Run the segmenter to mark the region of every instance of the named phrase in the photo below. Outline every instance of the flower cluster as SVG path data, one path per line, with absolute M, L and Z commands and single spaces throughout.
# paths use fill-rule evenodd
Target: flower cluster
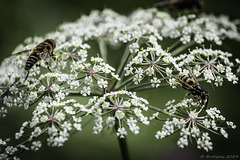
M 158 87 L 163 80 L 165 80 L 177 71 L 176 75 L 177 74 L 191 75 L 191 71 L 193 73 L 196 78 L 203 77 L 206 82 L 210 83 L 214 82 L 215 86 L 222 86 L 224 78 L 226 79 L 234 84 L 238 83 L 238 78 L 233 71 L 235 66 L 233 62 L 231 62 L 230 57 L 232 57 L 232 53 L 225 52 L 218 50 L 207 49 L 197 48 L 191 51 L 190 50 L 190 54 L 182 54 L 174 58 L 170 53 L 167 53 L 161 49 L 161 46 L 155 47 L 153 48 L 149 47 L 138 52 L 138 54 L 129 62 L 125 68 L 125 76 L 133 75 L 133 81 L 136 85 L 140 83 L 144 78 L 144 77 L 148 77 L 148 81 L 150 81 L 153 87 Z
M 137 53 L 137 55 L 128 63 L 124 69 L 125 71 L 125 76 L 132 75 L 134 76 L 133 81 L 136 85 L 140 83 L 144 78 L 145 77 L 149 77 L 149 78 L 153 86 L 157 88 L 163 79 L 172 73 L 172 70 L 170 69 L 174 64 L 176 67 L 175 59 L 170 55 L 172 54 L 168 53 L 162 49 L 160 45 L 156 45 L 153 47 L 148 47 L 147 49 L 143 49 Z M 160 77 L 162 78 L 157 78 Z
M 130 92 L 126 91 L 115 91 L 117 92 L 112 92 L 104 94 L 102 97 L 98 98 L 99 97 L 95 97 L 92 99 L 90 99 L 88 105 L 92 105 L 91 111 L 95 118 L 95 125 L 93 129 L 95 134 L 101 132 L 104 127 L 105 126 L 109 128 L 111 128 L 115 126 L 117 131 L 117 136 L 121 137 L 119 138 L 124 138 L 127 134 L 127 130 L 124 128 L 128 127 L 134 134 L 138 134 L 140 129 L 138 125 L 137 126 L 137 122 L 140 122 L 144 124 L 149 125 L 149 118 L 142 113 L 143 111 L 147 111 L 148 109 L 147 105 L 148 101 L 142 98 L 137 97 L 135 93 Z
M 239 73 L 240 73 L 240 61 L 237 57 L 235 60 L 237 64 L 237 68 L 238 67 L 236 72 Z
M 14 155 L 23 150 L 27 150 L 32 149 L 30 150 L 37 151 L 42 145 L 42 141 L 38 140 L 39 141 L 33 141 L 41 135 L 46 134 L 48 135 L 47 142 L 48 145 L 58 147 L 63 146 L 64 142 L 67 141 L 72 131 L 76 130 L 77 131 L 82 131 L 81 123 L 82 119 L 81 117 L 87 113 L 88 109 L 84 106 L 78 103 L 73 99 L 69 100 L 59 102 L 55 101 L 46 102 L 46 100 L 38 104 L 33 112 L 33 116 L 31 120 L 23 123 L 19 131 L 15 134 L 15 138 L 18 139 L 23 138 L 27 138 L 27 142 L 33 142 L 30 146 L 23 144 L 15 146 L 16 147 L 9 145 L 8 147 L 6 142 L 2 143 L 5 147 L 5 153 L 1 154 L 0 157 L 4 159 L 8 158 Z
M 85 85 L 81 91 L 81 93 L 83 96 L 90 95 L 90 88 L 93 87 L 98 87 L 102 89 L 107 88 L 108 86 L 108 77 L 106 77 L 107 74 L 111 74 L 112 78 L 110 78 L 110 80 L 114 78 L 119 80 L 119 76 L 114 73 L 115 69 L 108 64 L 104 63 L 102 58 L 97 57 L 97 58 L 92 57 L 90 61 L 94 64 L 88 63 L 86 63 L 85 60 L 75 61 L 71 64 L 71 71 L 69 71 L 78 77 L 80 77 L 81 81 L 80 83 L 82 83 Z M 96 84 L 94 84 L 94 81 L 96 81 Z
M 184 147 L 189 145 L 189 140 L 191 143 L 192 139 L 196 139 L 197 146 L 200 150 L 202 148 L 207 151 L 212 150 L 212 144 L 211 139 L 207 131 L 222 135 L 226 138 L 228 138 L 228 134 L 225 130 L 226 127 L 223 127 L 219 124 L 224 123 L 230 128 L 235 129 L 236 127 L 232 122 L 226 121 L 225 117 L 221 115 L 219 110 L 216 107 L 212 108 L 206 109 L 206 113 L 200 105 L 191 99 L 186 99 L 174 105 L 175 100 L 169 101 L 166 105 L 166 111 L 171 115 L 171 119 L 167 120 L 163 126 L 161 131 L 157 131 L 155 136 L 158 140 L 166 137 L 180 130 L 180 137 L 177 143 L 180 148 L 184 148 Z
M 193 72 L 196 77 L 198 77 L 202 76 L 206 82 L 210 83 L 213 82 L 217 86 L 222 86 L 223 81 L 223 77 L 234 84 L 238 83 L 238 78 L 233 72 L 234 63 L 230 61 L 230 56 L 231 58 L 233 54 L 219 50 L 206 49 L 198 48 L 191 51 L 190 50 L 190 54 L 183 54 L 175 58 L 180 61 L 178 64 L 180 67 L 186 65 L 193 66 Z M 182 74 L 189 74 L 187 69 L 182 70 Z
M 58 102 L 53 100 L 49 102 L 41 102 L 38 104 L 33 112 L 33 116 L 31 120 L 31 121 L 24 122 L 21 128 L 20 127 L 20 131 L 15 134 L 15 138 L 18 139 L 24 136 L 25 130 L 27 128 L 31 128 L 32 130 L 29 137 L 29 141 L 30 141 L 45 133 L 48 134 L 47 143 L 50 146 L 62 146 L 65 141 L 68 140 L 69 135 L 70 137 L 70 132 L 74 130 L 80 131 L 82 130 L 81 126 L 81 122 L 82 120 L 81 116 L 88 112 L 87 108 L 84 106 L 78 103 L 73 99 L 69 99 L 71 100 L 62 101 Z M 35 146 L 41 146 L 41 141 L 36 141 L 38 142 L 34 142 L 31 148 L 35 150 L 40 147 L 35 148 L 37 147 Z
M 200 93 L 195 93 L 196 89 L 189 81 L 188 88 L 192 89 L 189 94 L 196 94 L 197 103 L 190 99 L 186 99 L 174 105 L 175 101 L 169 101 L 165 110 L 151 106 L 148 101 L 131 91 L 158 88 L 164 86 L 169 86 L 175 87 L 177 76 L 182 74 L 190 77 L 194 75 L 199 80 L 213 83 L 217 86 L 222 86 L 225 79 L 235 84 L 239 81 L 236 72 L 240 73 L 240 60 L 236 58 L 236 64 L 231 61 L 232 54 L 218 49 L 226 38 L 240 41 L 240 35 L 237 21 L 230 21 L 228 17 L 201 14 L 196 16 L 192 14 L 175 18 L 169 14 L 155 9 L 140 9 L 127 16 L 121 15 L 109 9 L 105 9 L 101 11 L 92 11 L 88 16 L 84 15 L 75 22 L 62 24 L 56 30 L 41 37 L 29 37 L 13 51 L 13 55 L 5 59 L 0 66 L 0 118 L 5 117 L 10 107 L 22 107 L 26 109 L 31 107 L 33 111 L 32 119 L 23 123 L 19 131 L 15 135 L 15 139 L 21 140 L 27 137 L 25 141 L 15 146 L 10 145 L 9 140 L 0 140 L 0 159 L 17 159 L 16 155 L 23 150 L 38 151 L 42 146 L 43 140 L 39 137 L 45 133 L 48 146 L 56 147 L 62 146 L 68 140 L 72 133 L 82 130 L 81 120 L 86 116 L 92 116 L 94 120 L 93 134 L 98 134 L 106 128 L 112 128 L 120 141 L 127 136 L 129 130 L 136 135 L 140 133 L 140 123 L 147 125 L 154 119 L 162 119 L 160 113 L 166 114 L 169 118 L 155 136 L 159 139 L 169 136 L 179 130 L 180 138 L 177 143 L 182 148 L 188 145 L 195 138 L 198 147 L 208 151 L 212 149 L 212 142 L 208 131 L 228 137 L 226 129 L 218 124 L 226 122 L 227 126 L 233 129 L 237 127 L 221 115 L 219 110 L 215 108 L 203 109 L 200 105 L 201 100 L 197 99 Z M 48 60 L 41 59 L 29 70 L 25 70 L 26 62 L 32 50 L 40 43 L 47 39 L 52 39 L 57 43 L 53 53 Z M 211 50 L 203 47 L 205 42 L 213 44 Z M 150 117 L 149 110 L 158 111 Z M 85 100 L 89 102 L 83 106 Z M 120 57 L 119 62 L 115 57 Z M 114 57 L 118 53 L 122 54 Z
M 161 36 L 164 37 L 174 39 L 179 38 L 182 43 L 185 44 L 191 42 L 192 40 L 199 44 L 204 44 L 205 40 L 210 41 L 218 45 L 221 45 L 223 40 L 226 38 L 234 39 L 240 41 L 240 36 L 238 31 L 237 22 L 233 21 L 230 21 L 228 17 L 223 15 L 218 17 L 211 15 L 207 15 L 203 14 L 199 16 L 193 14 L 181 16 L 175 19 L 168 14 L 164 12 L 160 12 L 155 9 L 150 9 L 148 10 L 139 10 L 133 13 L 131 18 L 135 21 L 143 23 L 152 25 L 159 30 Z

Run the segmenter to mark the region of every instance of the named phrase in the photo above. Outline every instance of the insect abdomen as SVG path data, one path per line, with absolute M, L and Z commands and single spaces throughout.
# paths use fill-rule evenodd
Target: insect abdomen
M 38 56 L 37 52 L 32 52 L 29 56 L 26 62 L 25 69 L 26 70 L 28 71 L 29 70 L 33 67 L 33 65 L 37 63 L 40 59 L 39 54 Z
M 179 78 L 183 81 L 190 85 L 193 85 L 194 83 L 192 79 L 185 75 L 180 75 Z

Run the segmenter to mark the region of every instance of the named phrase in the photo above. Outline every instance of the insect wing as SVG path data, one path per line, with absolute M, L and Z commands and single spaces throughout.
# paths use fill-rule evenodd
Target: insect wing
M 195 74 L 193 73 L 191 68 L 186 64 L 185 65 L 188 70 L 190 74 L 190 75 L 193 79 L 197 85 L 200 85 L 197 80 Z
M 155 7 L 159 9 L 167 6 L 171 4 L 170 0 L 164 0 L 166 1 L 162 1 L 155 4 Z
M 185 82 L 183 80 L 176 76 L 172 75 L 171 76 L 178 81 L 179 84 L 180 82 L 180 85 L 184 84 L 186 86 L 191 89 L 193 89 L 193 86 L 192 86 Z
M 12 56 L 18 56 L 26 53 L 30 53 L 31 49 L 27 50 L 26 50 L 12 54 Z
M 48 49 L 46 48 L 44 48 L 42 52 L 38 53 L 40 58 L 45 61 L 48 61 L 49 57 L 50 59 L 50 54 Z

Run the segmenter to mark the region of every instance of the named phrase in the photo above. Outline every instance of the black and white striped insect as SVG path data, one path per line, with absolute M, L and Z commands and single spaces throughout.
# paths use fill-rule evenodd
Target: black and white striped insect
M 49 69 L 49 64 L 48 62 L 50 58 L 56 59 L 55 54 L 54 56 L 53 52 L 56 46 L 56 42 L 54 40 L 50 39 L 46 39 L 46 40 L 40 43 L 35 47 L 32 49 L 19 52 L 13 55 L 19 55 L 27 52 L 31 52 L 30 53 L 25 63 L 25 69 L 27 72 L 27 74 L 25 80 L 27 79 L 29 72 L 30 69 L 41 60 L 43 60 L 45 61 L 50 72 L 51 72 L 50 67 Z
M 177 76 L 171 75 L 175 80 L 176 78 L 176 83 L 180 85 L 183 88 L 188 91 L 190 92 L 186 93 L 185 97 L 190 96 L 188 95 L 193 95 L 196 100 L 200 103 L 200 105 L 204 107 L 204 109 L 206 109 L 208 104 L 209 98 L 209 93 L 202 88 L 204 87 L 201 87 L 196 78 L 189 67 L 187 66 L 188 69 L 191 76 L 192 77 L 190 77 L 186 75 L 181 75 Z

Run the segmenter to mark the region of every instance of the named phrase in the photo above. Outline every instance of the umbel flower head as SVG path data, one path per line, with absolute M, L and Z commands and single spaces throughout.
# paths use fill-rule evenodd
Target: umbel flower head
M 180 137 L 177 143 L 180 148 L 184 148 L 184 147 L 189 145 L 189 142 L 195 140 L 197 144 L 197 148 L 201 149 L 202 148 L 207 151 L 211 150 L 213 149 L 211 139 L 208 132 L 211 132 L 222 135 L 226 138 L 228 138 L 228 133 L 224 130 L 228 127 L 234 129 L 237 127 L 231 121 L 226 121 L 225 117 L 221 115 L 219 110 L 215 107 L 204 110 L 199 104 L 193 101 L 193 99 L 186 99 L 174 105 L 175 100 L 169 101 L 166 105 L 166 109 L 165 111 L 171 115 L 170 119 L 166 121 L 162 128 L 162 130 L 157 132 L 155 136 L 158 140 L 166 137 L 178 131 L 180 132 Z M 225 122 L 225 126 L 221 125 Z
M 230 56 L 231 58 L 233 54 L 219 50 L 206 49 L 198 48 L 191 51 L 190 50 L 190 54 L 183 54 L 176 58 L 179 62 L 180 60 L 179 66 L 183 66 L 187 64 L 190 66 L 193 66 L 193 73 L 194 73 L 196 77 L 202 77 L 209 83 L 213 82 L 217 86 L 222 86 L 223 80 L 224 79 L 226 79 L 234 84 L 238 82 L 238 77 L 233 73 L 232 69 L 234 65 L 234 63 L 230 61 Z M 187 74 L 188 72 L 186 69 L 182 71 L 182 73 Z
M 24 108 L 26 113 L 33 115 L 30 121 L 23 122 L 19 132 L 15 133 L 15 139 L 22 142 L 14 147 L 9 139 L 0 139 L 0 159 L 17 159 L 17 155 L 24 150 L 38 151 L 46 141 L 48 146 L 57 147 L 63 146 L 73 133 L 83 130 L 82 124 L 87 116 L 94 118 L 93 134 L 98 134 L 106 128 L 113 129 L 120 141 L 125 139 L 130 130 L 135 136 L 140 133 L 142 124 L 153 125 L 153 119 L 162 119 L 161 113 L 169 118 L 155 136 L 159 139 L 164 138 L 179 130 L 180 138 L 177 143 L 180 148 L 188 146 L 189 142 L 195 140 L 198 148 L 202 148 L 207 151 L 212 150 L 212 144 L 209 132 L 220 134 L 227 138 L 226 128 L 217 124 L 224 122 L 231 128 L 237 127 L 231 122 L 225 120 L 218 109 L 209 107 L 205 110 L 199 105 L 201 96 L 204 92 L 193 87 L 193 81 L 189 84 L 187 89 L 190 95 L 194 93 L 195 99 L 185 99 L 175 105 L 173 100 L 168 103 L 166 110 L 150 105 L 150 100 L 140 96 L 135 91 L 158 88 L 166 86 L 174 88 L 177 84 L 174 78 L 183 75 L 191 78 L 190 70 L 185 67 L 188 66 L 199 81 L 204 81 L 219 86 L 224 85 L 223 81 L 229 81 L 234 84 L 238 83 L 238 77 L 240 60 L 236 57 L 235 62 L 230 58 L 234 55 L 220 48 L 225 39 L 240 41 L 240 35 L 237 21 L 230 21 L 228 17 L 202 14 L 197 15 L 191 14 L 177 17 L 173 17 L 169 14 L 155 9 L 138 9 L 128 16 L 121 15 L 109 9 L 101 11 L 93 11 L 88 15 L 81 16 L 77 21 L 62 24 L 56 30 L 41 37 L 29 37 L 12 52 L 13 55 L 2 61 L 0 68 L 0 118 L 6 117 L 9 108 L 20 107 Z M 47 52 L 41 52 L 46 58 L 40 58 L 37 53 L 33 53 L 34 48 L 47 39 L 51 39 L 56 42 L 53 55 Z M 24 69 L 30 54 L 37 60 L 29 71 Z M 151 110 L 158 111 L 151 116 Z M 159 95 L 164 93 L 159 89 Z M 44 47 L 40 49 L 50 50 Z M 40 137 L 46 137 L 45 141 Z M 23 54 L 13 54 L 19 52 Z
M 137 124 L 137 122 L 143 123 L 144 124 L 149 125 L 149 120 L 147 116 L 144 116 L 143 111 L 147 111 L 148 109 L 147 105 L 148 101 L 142 98 L 137 97 L 135 93 L 130 92 L 126 91 L 116 91 L 118 92 L 113 92 L 104 94 L 102 97 L 98 98 L 99 97 L 93 97 L 95 98 L 89 100 L 89 105 L 92 105 L 91 111 L 95 118 L 94 134 L 101 132 L 104 126 L 110 128 L 115 126 L 117 131 L 117 136 L 121 137 L 119 138 L 124 138 L 127 134 L 125 127 L 128 127 L 134 134 L 138 134 L 140 128 Z
M 132 75 L 134 76 L 133 80 L 134 84 L 138 84 L 146 77 L 151 80 L 152 86 L 157 88 L 161 82 L 161 80 L 164 80 L 166 76 L 172 73 L 172 70 L 168 67 L 172 67 L 175 63 L 176 65 L 175 60 L 170 53 L 168 53 L 162 49 L 160 45 L 155 44 L 153 47 L 148 47 L 147 49 L 143 49 L 137 53 L 137 54 L 128 64 L 124 69 L 125 69 L 125 76 Z M 160 76 L 162 78 L 157 78 Z
M 78 103 L 73 99 L 69 99 L 71 100 L 59 101 L 55 101 L 53 100 L 40 102 L 36 107 L 34 111 L 33 112 L 33 116 L 31 120 L 32 121 L 24 122 L 23 125 L 18 133 L 15 134 L 17 140 L 23 136 L 24 136 L 24 129 L 29 128 L 33 129 L 29 138 L 29 140 L 31 140 L 41 135 L 42 134 L 47 133 L 49 137 L 47 139 L 47 144 L 50 146 L 62 146 L 65 141 L 68 140 L 69 135 L 70 137 L 70 132 L 73 130 L 81 131 L 82 129 L 81 124 L 82 118 L 81 118 L 87 111 L 87 109 L 82 105 Z

